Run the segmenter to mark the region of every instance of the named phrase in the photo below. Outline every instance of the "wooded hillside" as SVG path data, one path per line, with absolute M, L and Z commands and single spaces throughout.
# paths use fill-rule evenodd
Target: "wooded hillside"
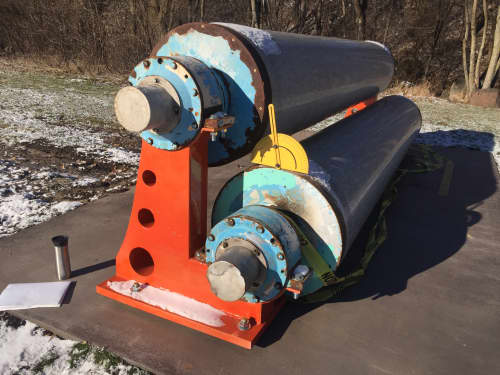
M 355 39 L 376 40 L 388 46 L 396 59 L 396 80 L 415 84 L 427 82 L 434 93 L 439 95 L 457 79 L 464 77 L 464 66 L 468 86 L 481 88 L 486 77 L 491 87 L 498 84 L 500 37 L 500 21 L 499 0 L 226 0 L 1 0 L 0 5 L 0 53 L 5 55 L 50 56 L 51 61 L 76 66 L 83 70 L 126 72 L 149 53 L 160 36 L 179 24 L 196 21 L 218 21 L 239 23 L 272 30 Z

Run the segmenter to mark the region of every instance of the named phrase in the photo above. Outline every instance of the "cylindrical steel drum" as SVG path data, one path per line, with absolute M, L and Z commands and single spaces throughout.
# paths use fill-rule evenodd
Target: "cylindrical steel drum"
M 170 31 L 155 47 L 149 59 L 135 68 L 129 79 L 134 86 L 140 85 L 142 80 L 149 76 L 159 76 L 169 80 L 179 78 L 171 76 L 172 63 L 160 58 L 178 60 L 189 72 L 181 80 L 194 78 L 198 87 L 200 104 L 190 105 L 181 103 L 185 111 L 194 114 L 193 121 L 199 125 L 180 127 L 173 132 L 178 134 L 169 138 L 176 145 L 166 144 L 165 149 L 174 150 L 184 146 L 186 141 L 192 140 L 203 121 L 215 111 L 222 111 L 236 118 L 236 122 L 223 137 L 219 137 L 209 144 L 208 162 L 210 166 L 225 164 L 250 152 L 267 130 L 267 104 L 274 103 L 280 132 L 290 134 L 305 128 L 353 104 L 375 95 L 387 87 L 392 78 L 394 66 L 392 56 L 387 49 L 376 43 L 259 30 L 240 25 L 230 24 L 191 23 L 179 26 Z M 162 148 L 162 141 L 153 131 L 143 131 L 143 138 L 152 140 L 155 146 Z M 186 64 L 186 57 L 195 59 L 214 74 L 213 78 L 206 71 L 203 77 L 199 74 L 204 68 Z M 218 97 L 219 107 L 208 106 L 203 103 Z M 183 103 L 182 89 L 173 81 L 169 81 L 176 87 Z M 183 136 L 185 132 L 192 135 Z
M 273 207 L 283 211 L 294 220 L 328 264 L 334 270 L 348 250 L 403 158 L 411 142 L 421 127 L 421 116 L 417 106 L 412 101 L 400 96 L 390 96 L 381 100 L 364 110 L 341 121 L 301 142 L 309 158 L 309 174 L 303 174 L 266 167 L 253 167 L 233 177 L 221 190 L 214 204 L 211 223 L 215 225 L 241 208 L 257 205 Z M 304 294 L 310 293 L 320 288 L 323 284 L 317 276 L 312 276 L 305 285 Z

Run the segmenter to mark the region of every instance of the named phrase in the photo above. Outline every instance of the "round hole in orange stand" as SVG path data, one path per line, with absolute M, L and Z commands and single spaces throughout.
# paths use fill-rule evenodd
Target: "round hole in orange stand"
M 144 183 L 148 186 L 152 186 L 156 184 L 156 177 L 155 173 L 149 170 L 145 170 L 142 174 L 142 178 Z
M 147 228 L 149 228 L 153 226 L 155 220 L 154 217 L 153 213 L 148 209 L 140 209 L 138 213 L 138 219 L 141 225 Z
M 138 247 L 132 250 L 129 256 L 129 260 L 132 267 L 136 273 L 143 276 L 147 276 L 152 274 L 154 270 L 154 263 L 153 259 L 147 250 L 142 248 Z

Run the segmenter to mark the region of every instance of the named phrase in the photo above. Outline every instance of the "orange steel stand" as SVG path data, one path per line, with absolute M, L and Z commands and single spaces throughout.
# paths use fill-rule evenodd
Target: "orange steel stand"
M 195 258 L 195 253 L 204 248 L 207 218 L 207 164 L 208 132 L 203 131 L 197 139 L 188 146 L 178 151 L 165 151 L 154 147 L 143 141 L 135 195 L 128 227 L 123 243 L 116 257 L 116 275 L 97 286 L 97 293 L 134 307 L 249 349 L 285 303 L 282 296 L 268 303 L 226 302 L 219 299 L 211 292 L 206 276 L 208 265 Z M 107 286 L 107 281 L 126 281 L 133 280 L 153 286 L 169 290 L 208 304 L 227 313 L 222 319 L 225 325 L 221 327 L 212 327 L 142 302 L 115 292 Z M 241 318 L 248 318 L 251 323 L 250 329 L 243 331 L 238 330 L 238 324 Z
M 355 105 L 348 107 L 344 116 L 344 118 L 346 118 L 362 110 L 376 102 L 377 98 L 377 95 L 373 97 L 369 98 Z

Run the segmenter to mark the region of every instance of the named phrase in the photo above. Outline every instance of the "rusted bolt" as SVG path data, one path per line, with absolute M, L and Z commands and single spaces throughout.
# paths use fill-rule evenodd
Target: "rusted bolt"
M 276 241 L 275 238 L 271 238 L 270 241 L 271 244 L 274 245 Z
M 148 138 L 147 142 L 148 144 L 153 145 L 153 141 L 154 142 L 152 138 Z
M 162 58 L 158 58 L 157 61 L 160 65 L 161 64 L 163 63 L 163 59 Z
M 225 240 L 222 245 L 224 247 L 222 248 L 227 248 L 228 246 L 228 244 Z
M 246 318 L 242 318 L 239 322 L 238 325 L 238 329 L 241 331 L 245 331 L 249 329 L 250 327 L 250 320 Z
M 155 78 L 154 81 L 155 83 L 159 83 L 161 81 L 157 78 Z
M 257 256 L 260 255 L 260 251 L 257 249 L 255 249 L 254 252 Z
M 208 236 L 208 240 L 210 241 L 214 241 L 215 240 L 215 236 L 213 234 L 209 234 Z
M 149 68 L 151 64 L 149 60 L 145 60 L 143 63 L 143 64 L 146 69 L 150 69 Z
M 280 168 L 280 164 L 278 163 L 276 164 L 275 165 L 276 168 Z
M 226 220 L 226 223 L 230 226 L 234 226 L 235 224 L 235 220 L 231 218 L 230 218 Z
M 196 89 L 194 89 L 193 97 L 194 95 L 194 97 L 198 96 L 198 90 Z
M 286 269 L 281 269 L 280 271 L 281 273 L 285 273 L 286 271 Z
M 259 233 L 264 233 L 264 229 L 263 226 L 259 225 L 258 225 L 256 229 Z
M 175 69 L 173 70 L 177 69 L 177 64 L 174 62 L 172 62 L 172 69 Z
M 279 253 L 278 252 L 277 257 L 279 260 L 283 260 L 284 258 L 284 254 L 283 253 Z
M 187 109 L 191 112 L 193 112 L 193 108 L 192 109 L 191 107 Z
M 277 149 L 278 147 L 278 145 L 273 145 L 272 147 L 273 149 Z
M 197 130 L 199 127 L 198 123 L 195 122 L 191 125 L 194 130 Z
M 188 79 L 189 77 L 186 73 L 184 76 L 185 79 Z

